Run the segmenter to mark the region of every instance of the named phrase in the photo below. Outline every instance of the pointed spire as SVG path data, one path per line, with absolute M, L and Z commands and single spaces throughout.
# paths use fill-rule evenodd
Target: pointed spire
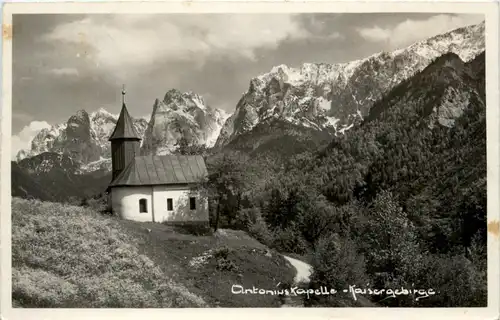
M 122 93 L 122 108 L 114 130 L 108 141 L 119 139 L 134 139 L 141 140 L 134 127 L 133 122 L 129 114 L 125 104 L 125 87 L 123 84 Z

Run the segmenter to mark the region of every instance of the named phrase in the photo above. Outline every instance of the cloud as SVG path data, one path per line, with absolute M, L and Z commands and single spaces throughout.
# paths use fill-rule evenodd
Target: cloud
M 345 39 L 345 36 L 339 32 L 332 32 L 330 33 L 324 37 L 323 37 L 323 39 L 334 40 L 341 40 Z M 318 38 L 322 38 L 322 37 L 316 37 Z
M 25 149 L 29 149 L 32 140 L 42 129 L 46 128 L 50 128 L 50 125 L 45 121 L 32 121 L 29 125 L 25 126 L 18 134 L 12 136 L 11 143 L 11 159 L 15 160 L 17 154 L 20 150 Z
M 362 28 L 358 29 L 359 34 L 365 39 L 369 41 L 376 42 L 390 41 L 391 37 L 393 30 L 388 29 L 384 29 L 377 26 L 370 28 Z
M 367 28 L 357 28 L 358 34 L 367 41 L 376 42 L 385 42 L 393 47 L 401 47 L 409 45 L 413 43 L 433 36 L 437 34 L 445 33 L 454 29 L 468 25 L 478 23 L 485 19 L 483 15 L 455 15 L 439 14 L 424 20 L 416 20 L 408 19 L 391 27 L 385 27 L 375 26 Z
M 241 58 L 255 60 L 257 49 L 272 49 L 277 47 L 281 41 L 307 37 L 308 33 L 292 15 L 274 15 L 270 14 L 258 15 L 237 14 L 225 15 L 191 15 L 173 14 L 171 15 L 120 15 L 108 16 L 92 15 L 75 21 L 62 23 L 41 38 L 42 41 L 63 45 L 79 59 L 88 61 L 90 65 L 108 72 L 124 74 L 124 69 L 146 68 L 158 63 L 189 61 L 202 65 L 209 56 L 221 56 L 225 58 Z
M 79 71 L 75 68 L 55 68 L 48 70 L 48 73 L 57 76 L 77 76 L 79 75 Z

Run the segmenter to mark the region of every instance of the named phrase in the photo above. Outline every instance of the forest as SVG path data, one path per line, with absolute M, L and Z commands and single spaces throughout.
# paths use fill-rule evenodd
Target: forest
M 465 64 L 454 54 L 443 55 L 425 69 L 396 87 L 373 106 L 362 124 L 318 147 L 314 146 L 297 154 L 283 155 L 284 145 L 275 139 L 277 153 L 268 145 L 269 152 L 248 153 L 228 146 L 221 150 L 209 150 L 181 141 L 178 147 L 179 154 L 205 154 L 210 177 L 204 188 L 210 192 L 213 228 L 243 229 L 263 243 L 281 252 L 303 256 L 314 268 L 310 288 L 328 287 L 339 288 L 350 286 L 380 288 L 432 288 L 437 294 L 418 301 L 412 297 L 391 299 L 372 298 L 380 306 L 401 307 L 477 307 L 487 305 L 486 200 L 486 121 L 484 54 Z M 308 299 L 307 306 L 350 307 L 350 301 L 324 296 Z M 451 121 L 443 118 L 443 110 L 461 107 L 463 112 Z

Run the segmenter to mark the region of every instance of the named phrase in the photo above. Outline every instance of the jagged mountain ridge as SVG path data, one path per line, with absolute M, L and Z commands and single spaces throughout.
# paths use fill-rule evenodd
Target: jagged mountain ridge
M 143 154 L 164 154 L 173 150 L 180 136 L 180 131 L 194 142 L 206 145 L 210 147 L 214 145 L 224 121 L 228 116 L 224 111 L 207 106 L 203 98 L 193 92 L 183 93 L 173 89 L 168 91 L 163 101 L 156 99 L 151 117 L 149 121 L 144 118 L 133 118 L 134 126 L 142 140 L 141 145 Z M 69 154 L 74 161 L 80 163 L 81 169 L 88 172 L 103 169 L 110 170 L 111 145 L 108 139 L 116 124 L 118 116 L 101 108 L 89 115 L 85 110 L 81 110 L 69 118 L 67 122 L 54 125 L 47 129 L 42 129 L 32 140 L 30 150 L 20 150 L 17 155 L 17 161 L 47 152 L 63 154 Z
M 167 92 L 162 100 L 156 99 L 151 117 L 144 135 L 141 151 L 142 154 L 147 155 L 153 154 L 158 155 L 162 155 L 170 153 L 176 148 L 176 144 L 181 137 L 185 137 L 189 142 L 210 147 L 214 146 L 223 125 L 228 116 L 223 110 L 210 107 L 201 96 L 192 92 L 187 92 L 183 93 L 176 89 L 172 89 Z
M 482 23 L 460 28 L 416 43 L 404 49 L 400 49 L 389 53 L 385 52 L 378 53 L 364 59 L 339 64 L 307 63 L 298 68 L 291 68 L 285 65 L 276 66 L 268 73 L 259 76 L 251 80 L 248 91 L 241 98 L 234 113 L 226 122 L 217 142 L 217 146 L 226 145 L 238 135 L 252 130 L 257 124 L 278 119 L 322 130 L 329 128 L 338 133 L 343 133 L 365 117 L 373 104 L 396 85 L 422 70 L 436 58 L 448 52 L 453 52 L 467 62 L 484 50 L 485 46 L 484 30 L 486 26 Z
M 104 109 L 101 108 L 89 115 L 85 110 L 81 110 L 69 118 L 67 122 L 54 125 L 49 128 L 41 130 L 33 139 L 31 143 L 31 150 L 20 150 L 16 157 L 18 161 L 41 154 L 45 152 L 51 152 L 71 155 L 72 159 L 82 164 L 87 164 L 110 158 L 111 152 L 111 148 L 108 139 L 112 132 L 119 116 L 110 113 Z M 141 117 L 137 119 L 133 119 L 136 130 L 142 137 L 147 125 L 147 121 Z

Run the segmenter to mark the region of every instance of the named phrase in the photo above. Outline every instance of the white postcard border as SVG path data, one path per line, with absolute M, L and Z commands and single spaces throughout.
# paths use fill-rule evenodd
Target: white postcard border
M 284 317 L 288 318 L 327 319 L 379 318 L 416 319 L 431 317 L 438 319 L 498 319 L 500 314 L 499 277 L 499 217 L 500 209 L 499 194 L 500 125 L 499 100 L 498 44 L 499 32 L 498 15 L 499 11 L 497 3 L 476 1 L 472 3 L 444 1 L 440 2 L 374 2 L 341 1 L 337 2 L 323 1 L 308 2 L 288 1 L 229 1 L 188 1 L 148 2 L 110 1 L 108 2 L 10 3 L 4 4 L 3 21 L 3 69 L 1 123 L 1 147 L 0 151 L 1 165 L 0 177 L 1 233 L 1 282 L 0 316 L 5 319 L 80 319 L 95 318 L 135 319 L 139 318 L 160 319 L 167 317 L 200 317 L 217 319 L 221 317 L 245 319 Z M 18 13 L 81 13 L 180 13 L 190 13 L 210 12 L 224 13 L 329 12 L 435 12 L 458 13 L 481 13 L 485 15 L 486 23 L 486 67 L 487 123 L 488 232 L 488 308 L 483 308 L 324 308 L 230 309 L 220 308 L 198 309 L 13 309 L 11 299 L 11 171 L 10 167 L 12 100 L 12 15 Z

